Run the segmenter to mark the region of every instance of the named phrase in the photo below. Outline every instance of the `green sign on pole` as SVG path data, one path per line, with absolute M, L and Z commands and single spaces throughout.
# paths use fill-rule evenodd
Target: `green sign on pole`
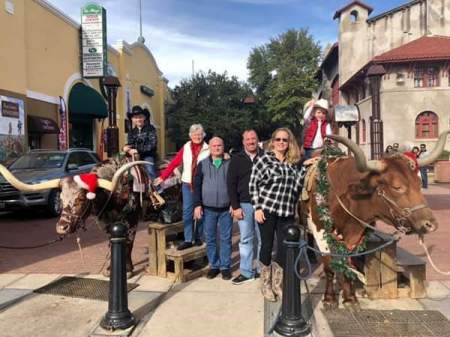
M 105 76 L 107 69 L 107 47 L 106 24 L 106 10 L 101 6 L 94 3 L 91 3 L 81 8 L 81 42 L 82 72 L 84 78 L 96 78 Z

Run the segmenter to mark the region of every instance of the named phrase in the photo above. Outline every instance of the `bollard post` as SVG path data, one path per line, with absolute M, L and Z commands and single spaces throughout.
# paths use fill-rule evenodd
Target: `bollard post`
M 295 259 L 299 252 L 299 248 L 300 230 L 294 226 L 288 226 L 286 237 L 283 243 L 286 250 L 286 259 L 283 271 L 283 287 L 282 300 L 281 315 L 275 326 L 274 330 L 281 336 L 297 337 L 306 336 L 311 332 L 310 326 L 302 316 L 301 309 L 301 302 L 300 281 L 295 274 L 294 269 Z
M 128 300 L 125 259 L 126 249 L 125 244 L 126 242 L 127 226 L 120 222 L 118 222 L 111 225 L 109 229 L 110 234 L 111 250 L 110 278 L 109 291 L 108 311 L 105 315 L 100 324 L 102 328 L 107 330 L 126 329 L 136 324 L 135 318 L 128 309 Z

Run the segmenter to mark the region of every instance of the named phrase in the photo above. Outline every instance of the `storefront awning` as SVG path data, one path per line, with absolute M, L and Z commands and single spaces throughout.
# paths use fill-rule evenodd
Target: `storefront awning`
M 28 127 L 28 132 L 31 133 L 51 134 L 55 134 L 59 133 L 59 127 L 55 121 L 51 119 L 42 117 L 32 116 L 28 115 L 27 117 Z
M 69 112 L 71 118 L 80 118 L 89 119 L 100 118 L 104 118 L 108 117 L 107 107 L 105 101 L 101 95 L 94 89 L 81 83 L 77 83 L 72 87 L 69 97 Z

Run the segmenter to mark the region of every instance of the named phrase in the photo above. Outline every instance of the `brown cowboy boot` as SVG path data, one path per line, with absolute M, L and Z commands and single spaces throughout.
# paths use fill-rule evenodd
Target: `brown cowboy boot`
M 275 294 L 273 293 L 272 286 L 272 273 L 271 266 L 266 266 L 262 263 L 260 263 L 261 273 L 261 291 L 264 298 L 268 300 L 273 302 L 276 301 Z
M 282 299 L 282 295 L 283 277 L 283 270 L 281 266 L 276 262 L 272 262 L 272 287 L 273 291 L 278 298 L 278 299 Z

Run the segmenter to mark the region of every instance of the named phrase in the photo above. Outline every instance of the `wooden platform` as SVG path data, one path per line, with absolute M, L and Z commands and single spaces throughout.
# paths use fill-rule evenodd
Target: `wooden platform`
M 206 243 L 201 246 L 194 246 L 190 248 L 180 251 L 174 248 L 167 249 L 165 253 L 167 261 L 174 261 L 174 271 L 173 275 L 168 275 L 169 277 L 173 277 L 177 283 L 181 283 L 194 278 L 202 275 L 208 269 L 208 265 L 204 268 L 195 271 L 191 270 L 185 269 L 184 263 L 197 259 L 203 258 L 206 254 Z
M 148 264 L 146 271 L 151 275 L 162 277 L 166 277 L 167 270 L 166 267 L 166 260 L 167 238 L 170 235 L 175 235 L 179 233 L 183 232 L 183 223 L 182 221 L 171 224 L 166 224 L 155 222 L 149 224 L 148 229 L 149 239 L 148 237 L 149 254 L 148 252 L 149 258 Z
M 425 269 L 425 261 L 402 249 L 396 246 L 395 242 L 381 250 L 366 256 L 364 266 L 364 272 L 366 279 L 365 289 L 368 296 L 373 299 L 393 299 L 401 297 L 422 298 L 426 296 L 425 287 L 426 274 Z M 370 238 L 367 249 L 371 249 L 376 247 L 388 240 L 388 236 L 380 238 L 374 236 Z M 406 283 L 399 281 L 406 280 Z

